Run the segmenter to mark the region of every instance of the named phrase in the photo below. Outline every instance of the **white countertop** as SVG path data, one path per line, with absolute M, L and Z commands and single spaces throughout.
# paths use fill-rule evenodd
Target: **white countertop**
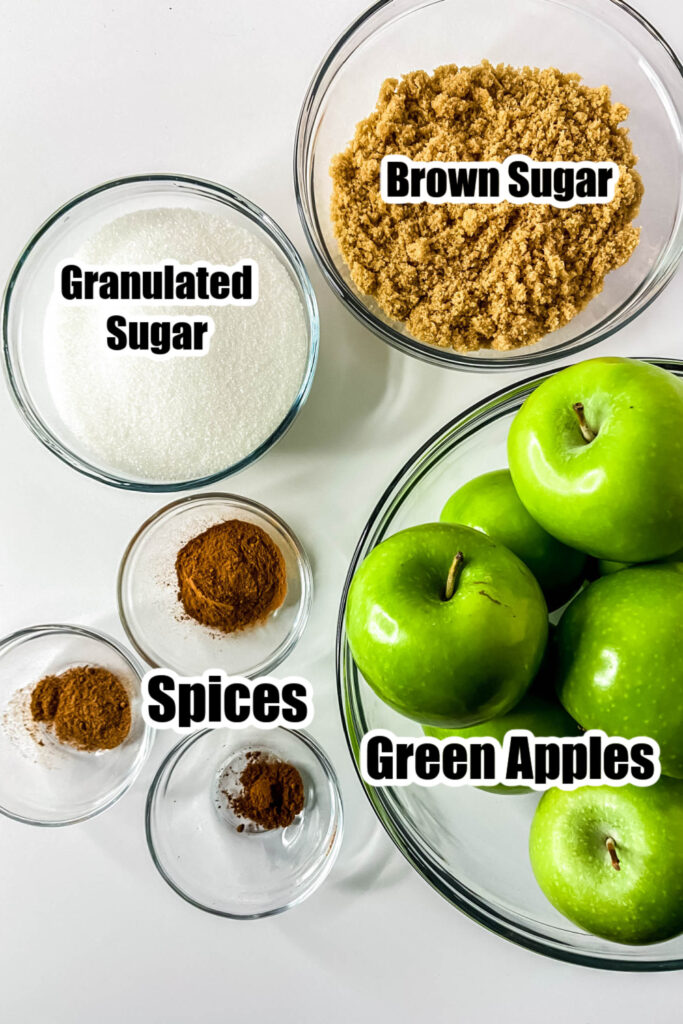
M 305 674 L 315 685 L 317 715 L 311 731 L 325 746 L 340 774 L 346 808 L 346 839 L 338 863 L 324 887 L 301 907 L 276 918 L 250 923 L 229 922 L 201 913 L 177 898 L 158 876 L 147 852 L 142 821 L 146 789 L 172 737 L 160 734 L 150 760 L 133 790 L 109 812 L 79 827 L 40 831 L 0 818 L 0 1018 L 10 1024 L 140 1021 L 179 1022 L 248 1019 L 289 1024 L 434 1021 L 518 1021 L 560 1024 L 669 1022 L 680 1017 L 681 975 L 616 975 L 560 964 L 515 947 L 468 920 L 433 892 L 404 861 L 377 823 L 355 776 L 338 716 L 332 645 L 339 595 L 351 552 L 380 491 L 415 448 L 456 412 L 515 379 L 509 374 L 449 374 L 393 352 L 354 322 L 324 283 L 303 238 L 294 202 L 291 167 L 292 136 L 305 88 L 327 46 L 363 8 L 362 0 L 250 0 L 249 4 L 216 0 L 58 0 L 0 0 L 3 30 L 0 42 L 1 208 L 0 275 L 3 279 L 30 232 L 64 200 L 103 180 L 149 170 L 178 171 L 227 183 L 265 207 L 299 247 L 317 292 L 322 318 L 321 357 L 310 400 L 285 440 L 258 464 L 228 482 L 228 487 L 272 506 L 293 526 L 311 554 L 317 587 L 313 614 L 303 639 L 280 671 Z M 140 522 L 167 501 L 166 497 L 124 493 L 94 483 L 63 466 L 31 437 L 0 387 L 0 633 L 43 621 L 80 621 L 124 638 L 115 613 L 115 574 L 122 549 Z M 681 356 L 680 275 L 647 312 L 600 348 L 602 354 Z M 680 53 L 683 49 L 683 8 L 666 0 L 640 0 L 639 7 Z

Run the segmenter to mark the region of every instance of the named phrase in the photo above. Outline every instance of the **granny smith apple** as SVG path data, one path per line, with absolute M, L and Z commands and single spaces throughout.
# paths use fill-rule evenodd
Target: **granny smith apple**
M 509 548 L 528 566 L 543 590 L 550 611 L 560 607 L 573 595 L 581 584 L 587 559 L 585 555 L 570 548 L 558 541 L 537 524 L 520 501 L 508 470 L 498 470 L 481 475 L 467 482 L 448 499 L 441 513 L 441 521 L 466 525 L 481 531 Z
M 530 862 L 540 887 L 554 907 L 580 927 L 600 937 L 624 944 L 645 944 L 664 941 L 683 932 L 683 782 L 662 777 L 652 787 L 583 787 L 572 791 L 548 790 L 542 797 L 533 819 L 530 836 Z
M 521 699 L 539 668 L 547 641 L 547 608 L 540 587 L 527 567 L 511 551 L 472 528 L 447 524 L 427 524 L 403 530 L 375 547 L 358 568 L 349 590 L 346 614 L 347 639 L 360 672 L 381 698 L 399 712 L 422 723 L 447 727 L 466 727 L 508 711 Z
M 527 730 L 539 737 L 560 737 L 578 735 L 580 731 L 578 724 L 571 718 L 554 697 L 538 691 L 535 683 L 517 705 L 506 714 L 468 728 L 452 730 L 442 729 L 431 726 L 423 726 L 423 730 L 426 735 L 441 739 L 452 737 L 471 738 L 492 738 L 502 743 L 509 730 Z M 478 787 L 487 792 L 502 795 L 517 795 L 531 792 L 530 788 L 523 786 L 508 786 L 500 785 Z
M 512 423 L 508 440 L 509 465 L 517 494 L 533 518 L 553 537 L 596 558 L 626 562 L 646 562 L 666 557 L 683 545 L 683 382 L 664 369 L 636 360 L 607 357 L 577 363 L 548 378 L 528 397 Z
M 601 576 L 608 575 L 626 568 L 632 567 L 635 563 L 628 563 L 611 561 L 602 559 L 604 560 L 598 560 L 597 564 L 598 574 Z M 683 564 L 683 549 L 680 549 L 660 561 L 660 563 L 666 563 Z
M 559 698 L 571 716 L 585 729 L 603 729 L 608 735 L 632 738 L 643 734 L 659 742 L 662 772 L 683 779 L 683 574 L 672 565 L 649 565 L 629 568 L 598 579 L 582 591 L 569 606 L 559 623 L 554 644 L 556 683 Z
M 633 567 L 636 563 L 631 562 L 629 563 L 601 559 L 597 561 L 597 570 L 599 576 L 605 576 L 610 575 L 623 569 Z

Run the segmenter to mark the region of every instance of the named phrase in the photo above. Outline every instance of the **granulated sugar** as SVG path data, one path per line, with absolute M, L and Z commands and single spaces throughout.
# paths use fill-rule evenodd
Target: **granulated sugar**
M 85 455 L 109 471 L 152 482 L 174 482 L 207 476 L 227 468 L 257 449 L 281 423 L 298 395 L 307 365 L 309 344 L 305 313 L 295 285 L 281 262 L 255 234 L 219 215 L 183 208 L 163 208 L 134 211 L 111 221 L 93 235 L 74 257 L 74 263 L 102 266 L 142 266 L 175 260 L 185 266 L 201 261 L 230 267 L 247 258 L 258 262 L 259 298 L 255 305 L 161 306 L 110 302 L 70 307 L 55 298 L 50 306 L 45 333 L 45 357 L 56 409 Z M 147 317 L 210 316 L 216 326 L 206 354 L 161 358 L 129 350 L 113 351 L 106 345 L 106 317 L 119 312 L 131 320 Z

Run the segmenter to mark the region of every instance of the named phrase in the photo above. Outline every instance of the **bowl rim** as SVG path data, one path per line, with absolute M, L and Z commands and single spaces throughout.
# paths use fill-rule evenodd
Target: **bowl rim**
M 298 537 L 284 519 L 264 504 L 238 494 L 223 492 L 210 492 L 180 497 L 166 504 L 151 515 L 138 527 L 126 546 L 118 567 L 116 583 L 117 607 L 120 621 L 128 640 L 138 655 L 154 669 L 174 667 L 165 663 L 161 665 L 145 650 L 128 620 L 123 593 L 125 577 L 131 555 L 148 530 L 158 521 L 180 508 L 189 508 L 213 502 L 230 502 L 256 514 L 266 520 L 273 520 L 287 537 L 295 550 L 301 582 L 301 599 L 295 627 L 269 657 L 264 659 L 245 675 L 249 678 L 267 674 L 275 670 L 293 650 L 303 634 L 308 623 L 312 606 L 314 587 L 312 567 L 308 554 Z
M 683 193 L 679 198 L 679 207 L 674 225 L 660 256 L 637 287 L 609 316 L 610 324 L 633 304 L 634 294 L 640 294 L 642 301 L 614 326 L 600 328 L 600 323 L 549 349 L 533 352 L 534 346 L 517 348 L 508 354 L 491 357 L 464 354 L 420 341 L 399 331 L 390 323 L 385 323 L 352 290 L 338 271 L 324 241 L 310 179 L 312 129 L 320 106 L 318 99 L 327 92 L 331 82 L 324 82 L 346 46 L 363 26 L 383 10 L 402 0 L 378 0 L 353 21 L 331 45 L 315 72 L 304 96 L 295 131 L 293 154 L 293 171 L 295 198 L 305 236 L 317 264 L 330 288 L 357 320 L 393 348 L 432 364 L 455 370 L 478 371 L 517 371 L 541 367 L 563 357 L 573 356 L 609 338 L 633 321 L 652 304 L 672 279 L 683 256 Z M 643 15 L 624 0 L 607 0 L 608 4 L 632 18 L 658 45 L 683 80 L 683 65 L 672 47 L 664 37 Z M 577 0 L 563 0 L 563 6 L 579 11 Z M 415 0 L 410 13 L 430 4 Z M 683 130 L 680 112 L 677 107 L 679 128 Z M 557 0 L 541 0 L 552 4 Z
M 78 194 L 60 206 L 34 231 L 12 267 L 2 298 L 2 339 L 4 375 L 14 404 L 35 437 L 64 463 L 86 476 L 113 487 L 147 493 L 176 492 L 207 486 L 239 472 L 259 459 L 286 434 L 309 395 L 318 359 L 320 328 L 317 300 L 308 274 L 299 253 L 281 227 L 260 207 L 235 190 L 211 180 L 180 174 L 157 172 L 112 179 Z M 229 207 L 244 216 L 268 237 L 282 256 L 293 277 L 301 296 L 308 336 L 308 356 L 299 391 L 283 420 L 255 450 L 231 466 L 203 477 L 169 483 L 136 481 L 103 469 L 72 451 L 48 426 L 30 397 L 23 375 L 14 358 L 10 324 L 13 295 L 21 273 L 35 247 L 71 210 L 106 192 L 157 182 L 170 188 L 186 186 L 200 190 L 212 200 Z
M 478 417 L 519 393 L 523 393 L 559 371 L 547 368 L 542 371 L 497 391 L 475 403 L 434 432 L 404 463 L 385 488 L 367 520 L 352 556 L 342 591 L 338 613 L 335 650 L 335 665 L 338 703 L 346 742 L 357 776 L 375 814 L 395 845 L 411 866 L 442 897 L 467 916 L 490 931 L 524 948 L 553 959 L 586 967 L 636 973 L 673 971 L 683 969 L 683 955 L 671 960 L 628 960 L 618 956 L 600 955 L 578 951 L 505 919 L 500 912 L 434 863 L 429 863 L 400 818 L 396 817 L 385 801 L 383 789 L 366 785 L 361 775 L 358 761 L 359 739 L 355 734 L 353 716 L 347 691 L 346 657 L 352 662 L 345 631 L 345 614 L 349 588 L 367 542 L 393 496 L 395 502 L 403 492 L 399 490 L 401 483 L 406 486 L 417 465 L 452 430 L 475 423 Z M 673 358 L 631 357 L 637 361 L 646 362 L 676 373 L 679 378 L 683 377 L 683 360 Z M 373 548 L 378 541 L 373 537 Z
M 163 879 L 178 896 L 197 909 L 217 917 L 233 920 L 254 920 L 276 916 L 300 904 L 315 892 L 327 878 L 339 854 L 344 833 L 344 808 L 338 778 L 334 767 L 323 749 L 308 731 L 278 727 L 273 731 L 285 731 L 305 745 L 317 759 L 330 786 L 334 798 L 332 822 L 334 826 L 332 837 L 328 842 L 321 868 L 315 878 L 292 899 L 280 906 L 268 910 L 245 914 L 231 913 L 207 906 L 183 890 L 169 875 L 157 854 L 152 823 L 152 816 L 160 785 L 168 769 L 180 760 L 190 746 L 210 733 L 226 730 L 208 728 L 197 730 L 182 738 L 168 753 L 160 765 L 148 790 L 145 808 L 145 834 L 148 850 L 155 867 Z
M 141 665 L 125 647 L 107 633 L 84 626 L 73 624 L 45 623 L 22 628 L 0 639 L 0 658 L 15 646 L 51 635 L 66 635 L 86 638 L 100 643 L 116 652 L 126 663 L 140 685 L 144 672 Z M 20 823 L 38 827 L 55 828 L 78 824 L 97 816 L 111 807 L 130 789 L 138 777 L 149 756 L 155 736 L 153 731 L 142 718 L 142 732 L 138 746 L 138 753 L 128 773 L 116 789 L 104 800 L 85 813 L 56 820 L 48 821 L 19 814 L 0 804 L 0 814 Z

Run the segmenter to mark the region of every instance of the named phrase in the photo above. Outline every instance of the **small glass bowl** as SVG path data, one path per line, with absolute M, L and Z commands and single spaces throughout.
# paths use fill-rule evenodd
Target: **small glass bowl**
M 459 370 L 521 370 L 577 353 L 609 337 L 645 310 L 672 277 L 683 251 L 683 68 L 669 45 L 643 17 L 623 2 L 600 0 L 446 0 L 384 0 L 371 6 L 340 36 L 323 59 L 305 96 L 296 133 L 294 160 L 295 189 L 304 230 L 321 270 L 344 305 L 364 324 L 393 347 L 434 364 Z M 646 191 L 636 223 L 641 226 L 641 242 L 627 264 L 607 276 L 603 290 L 572 322 L 533 345 L 507 352 L 490 350 L 462 353 L 417 341 L 402 324 L 386 316 L 373 299 L 362 294 L 353 283 L 334 236 L 330 214 L 331 180 L 329 172 L 331 158 L 346 147 L 358 123 L 373 111 L 382 80 L 420 69 L 430 72 L 441 64 L 477 65 L 483 58 L 516 66 L 558 67 L 563 72 L 578 72 L 589 86 L 610 85 L 614 99 L 631 108 L 627 122 Z
M 236 495 L 216 493 L 180 499 L 164 507 L 142 525 L 130 542 L 122 558 L 118 576 L 118 607 L 124 630 L 135 649 L 151 666 L 171 669 L 183 675 L 196 676 L 207 670 L 222 668 L 230 674 L 252 677 L 266 674 L 279 665 L 295 646 L 305 627 L 311 607 L 313 588 L 310 563 L 302 546 L 285 522 L 264 506 Z M 202 625 L 186 614 L 179 599 L 175 562 L 177 553 L 188 541 L 213 525 L 233 518 L 242 519 L 260 526 L 280 548 L 286 564 L 287 592 L 284 603 L 262 624 L 229 635 Z
M 619 945 L 581 931 L 551 906 L 535 882 L 528 855 L 529 829 L 540 794 L 498 796 L 472 787 L 418 786 L 372 788 L 364 784 L 365 792 L 386 831 L 416 871 L 457 908 L 502 937 L 547 956 L 587 966 L 626 971 L 683 970 L 683 935 L 663 943 L 644 946 Z M 553 373 L 548 371 L 481 401 L 442 428 L 408 460 L 382 496 L 367 523 L 351 562 L 340 606 L 337 640 L 337 671 L 339 704 L 350 750 L 357 768 L 362 737 L 372 729 L 386 729 L 399 736 L 421 736 L 420 726 L 393 711 L 376 696 L 358 670 L 350 651 L 344 623 L 349 584 L 359 564 L 384 538 L 413 525 L 434 520 L 452 492 L 474 476 L 506 465 L 506 441 L 510 423 L 529 394 Z M 683 380 L 683 360 L 650 360 Z
M 280 729 L 204 730 L 187 736 L 168 754 L 153 782 L 147 799 L 146 831 L 149 850 L 158 871 L 175 892 L 197 908 L 226 918 L 251 919 L 277 914 L 303 901 L 323 883 L 334 863 L 342 841 L 343 809 L 336 774 L 323 751 L 308 733 Z M 221 805 L 220 780 L 226 767 L 234 764 L 249 751 L 262 751 L 293 764 L 301 773 L 305 788 L 305 807 L 289 827 L 267 831 L 246 829 L 240 833 Z
M 10 275 L 3 302 L 2 321 L 5 371 L 12 397 L 26 423 L 38 439 L 65 463 L 90 477 L 116 487 L 149 492 L 178 491 L 207 485 L 240 471 L 260 458 L 287 432 L 308 396 L 316 367 L 319 338 L 319 322 L 316 298 L 301 258 L 284 232 L 263 210 L 239 194 L 219 184 L 180 175 L 149 174 L 110 181 L 72 199 L 53 214 L 31 237 Z M 224 214 L 236 225 L 246 227 L 277 256 L 296 288 L 303 307 L 308 334 L 308 358 L 297 396 L 279 426 L 244 459 L 202 478 L 164 481 L 123 474 L 97 461 L 87 447 L 66 427 L 55 405 L 43 351 L 43 325 L 53 285 L 55 268 L 60 260 L 72 257 L 82 239 L 115 217 L 129 212 L 161 206 L 166 207 L 186 206 L 196 210 Z
M 19 631 L 0 641 L 0 812 L 20 822 L 41 826 L 59 826 L 77 823 L 97 815 L 115 803 L 135 781 L 151 749 L 153 734 L 142 720 L 140 684 L 143 669 L 113 638 L 88 629 L 70 625 L 39 625 Z M 79 751 L 59 742 L 48 729 L 32 721 L 30 711 L 31 690 L 47 674 L 58 674 L 77 665 L 96 665 L 108 669 L 126 685 L 131 702 L 132 722 L 129 734 L 121 745 L 111 750 L 92 752 Z

